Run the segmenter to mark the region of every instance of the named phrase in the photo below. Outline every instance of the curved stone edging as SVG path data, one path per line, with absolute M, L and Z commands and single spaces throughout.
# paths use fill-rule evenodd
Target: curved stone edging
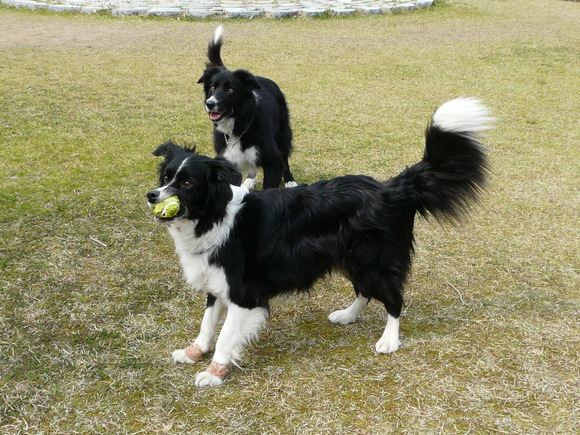
M 337 16 L 348 16 L 357 12 L 368 15 L 409 11 L 422 8 L 426 8 L 433 5 L 434 0 L 289 0 L 260 0 L 250 1 L 210 0 L 89 0 L 0 0 L 4 4 L 12 7 L 34 9 L 46 9 L 53 12 L 76 12 L 88 14 L 106 11 L 111 11 L 112 16 L 131 16 L 135 15 L 156 16 L 185 16 L 195 18 L 218 17 L 241 18 L 251 18 L 265 16 L 276 18 L 283 18 L 299 16 L 312 17 L 323 15 L 327 13 Z

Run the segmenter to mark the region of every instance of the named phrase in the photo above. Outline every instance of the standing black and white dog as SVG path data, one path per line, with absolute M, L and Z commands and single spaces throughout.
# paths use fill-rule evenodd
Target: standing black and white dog
M 456 219 L 476 200 L 486 181 L 488 161 L 485 147 L 480 144 L 476 132 L 488 128 L 485 124 L 491 120 L 487 108 L 474 99 L 460 98 L 446 103 L 437 109 L 426 131 L 426 146 L 423 159 L 384 183 L 365 176 L 346 176 L 295 188 L 254 191 L 239 186 L 242 177 L 226 159 L 205 157 L 169 142 L 158 147 L 153 155 L 166 157 L 160 166 L 160 187 L 147 194 L 151 206 L 174 194 L 178 196 L 182 207 L 176 217 L 163 220 L 174 240 L 187 283 L 194 289 L 207 293 L 207 305 L 199 334 L 191 345 L 172 354 L 175 361 L 190 363 L 201 359 L 209 350 L 216 336 L 218 323 L 227 310 L 227 315 L 216 344 L 212 362 L 206 371 L 197 374 L 196 385 L 220 385 L 226 377 L 228 365 L 236 363 L 248 341 L 256 337 L 268 314 L 269 300 L 277 295 L 309 289 L 316 280 L 333 270 L 341 271 L 352 281 L 356 295 L 354 303 L 348 308 L 330 313 L 329 321 L 340 324 L 354 323 L 372 298 L 383 303 L 387 311 L 387 322 L 383 334 L 376 344 L 377 353 L 395 352 L 399 346 L 399 321 L 403 300 L 403 288 L 412 260 L 414 219 L 416 214 L 431 215 L 439 220 Z
M 267 78 L 255 76 L 247 70 L 239 69 L 231 72 L 224 65 L 220 55 L 223 35 L 223 26 L 219 25 L 215 31 L 214 36 L 208 47 L 206 68 L 198 83 L 203 83 L 205 95 L 205 107 L 210 119 L 214 124 L 214 146 L 218 156 L 224 157 L 234 164 L 239 171 L 249 176 L 243 185 L 250 190 L 255 186 L 258 167 L 262 167 L 264 175 L 263 188 L 279 188 L 283 177 L 286 187 L 295 187 L 296 183 L 290 170 L 288 161 L 292 148 L 292 134 L 289 117 L 289 112 L 285 97 L 276 83 Z

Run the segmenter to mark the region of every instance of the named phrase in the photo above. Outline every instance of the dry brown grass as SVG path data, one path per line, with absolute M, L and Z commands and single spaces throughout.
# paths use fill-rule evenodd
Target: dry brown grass
M 420 221 L 417 226 L 417 254 L 402 321 L 402 348 L 392 356 L 378 355 L 372 349 L 384 326 L 384 309 L 373 303 L 358 323 L 344 327 L 328 324 L 327 313 L 351 302 L 353 290 L 344 278 L 335 275 L 317 284 L 310 295 L 275 300 L 267 328 L 223 387 L 198 390 L 192 382 L 198 367 L 174 365 L 168 352 L 185 344 L 199 327 L 204 299 L 186 289 L 168 235 L 153 223 L 143 196 L 155 183 L 154 146 L 170 137 L 180 142 L 196 142 L 201 152 L 211 153 L 211 128 L 201 106 L 201 91 L 195 84 L 203 66 L 205 45 L 216 23 L 57 15 L 0 8 L 0 203 L 0 428 L 7 433 L 371 433 L 577 433 L 579 387 L 578 356 L 579 187 L 579 4 L 540 0 L 459 0 L 430 10 L 404 15 L 345 19 L 228 21 L 223 55 L 229 67 L 244 67 L 278 81 L 289 99 L 296 138 L 292 166 L 297 179 L 304 182 L 347 173 L 364 173 L 385 179 L 421 157 L 422 133 L 430 112 L 441 102 L 461 95 L 482 97 L 501 121 L 488 138 L 494 170 L 490 191 L 464 227 L 450 228 Z M 116 203 L 103 203 L 113 193 Z

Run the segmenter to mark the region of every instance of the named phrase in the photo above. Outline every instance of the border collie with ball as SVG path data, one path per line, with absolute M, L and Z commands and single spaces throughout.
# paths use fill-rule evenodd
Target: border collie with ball
M 203 84 L 205 95 L 205 107 L 210 119 L 214 124 L 214 145 L 216 153 L 233 163 L 239 171 L 249 175 L 243 185 L 250 190 L 255 186 L 258 166 L 263 168 L 263 188 L 279 188 L 283 177 L 286 187 L 297 186 L 289 167 L 288 159 L 292 149 L 292 134 L 289 118 L 289 111 L 284 95 L 276 83 L 267 78 L 255 76 L 247 70 L 239 69 L 232 72 L 225 67 L 221 58 L 221 50 L 223 34 L 223 25 L 216 27 L 213 39 L 208 46 L 206 69 L 198 82 Z
M 487 108 L 476 99 L 458 98 L 439 106 L 426 130 L 426 144 L 423 159 L 384 182 L 365 176 L 345 176 L 293 188 L 252 191 L 240 186 L 241 174 L 224 158 L 209 158 L 169 142 L 158 147 L 153 155 L 165 157 L 160 166 L 160 187 L 146 194 L 150 205 L 154 206 L 173 196 L 178 196 L 179 211 L 171 218 L 157 217 L 157 221 L 164 223 L 173 237 L 187 283 L 194 289 L 207 293 L 207 304 L 199 334 L 188 347 L 173 352 L 174 361 L 192 363 L 201 360 L 209 351 L 217 334 L 218 321 L 226 314 L 211 362 L 196 378 L 197 386 L 220 385 L 226 378 L 228 367 L 238 361 L 246 344 L 257 336 L 268 315 L 270 299 L 281 294 L 308 290 L 317 279 L 334 270 L 344 273 L 353 283 L 356 297 L 352 305 L 328 315 L 332 323 L 346 324 L 356 321 L 372 298 L 384 304 L 388 314 L 384 332 L 376 344 L 376 352 L 392 353 L 399 348 L 399 321 L 403 300 L 403 286 L 410 269 L 413 249 L 413 230 L 415 215 L 433 216 L 439 220 L 456 220 L 476 201 L 486 182 L 488 167 L 486 148 L 479 143 L 477 132 L 489 128 L 486 124 L 492 121 Z

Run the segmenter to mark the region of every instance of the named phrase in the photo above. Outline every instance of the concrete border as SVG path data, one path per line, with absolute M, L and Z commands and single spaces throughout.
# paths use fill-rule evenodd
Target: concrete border
M 358 13 L 366 15 L 371 15 L 409 11 L 433 6 L 434 0 L 269 0 L 245 0 L 241 1 L 223 0 L 106 0 L 0 0 L 4 4 L 11 7 L 33 9 L 45 9 L 55 12 L 74 12 L 88 14 L 110 11 L 112 16 L 151 16 L 170 17 L 181 16 L 195 18 L 222 17 L 227 18 L 240 18 L 251 19 L 256 17 L 287 18 L 300 16 L 307 17 L 315 17 L 327 14 L 335 16 L 348 16 Z

